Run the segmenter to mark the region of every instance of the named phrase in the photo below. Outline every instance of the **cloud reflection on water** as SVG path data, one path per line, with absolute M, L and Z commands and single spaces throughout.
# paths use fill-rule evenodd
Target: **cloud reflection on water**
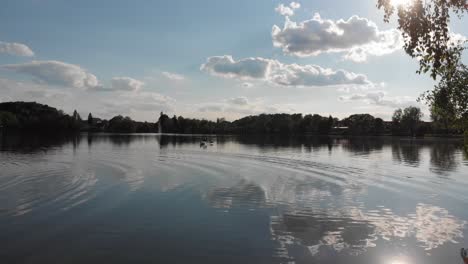
M 277 244 L 276 255 L 282 259 L 295 260 L 306 252 L 309 258 L 316 258 L 329 253 L 360 256 L 381 244 L 390 243 L 410 246 L 429 252 L 463 239 L 466 222 L 456 216 L 459 204 L 441 206 L 440 200 L 429 201 L 423 197 L 429 191 L 433 194 L 448 195 L 447 190 L 462 200 L 465 193 L 462 187 L 466 182 L 456 172 L 464 168 L 455 143 L 441 142 L 354 138 L 327 138 L 323 141 L 319 138 L 282 140 L 277 138 L 247 139 L 232 137 L 217 137 L 214 145 L 204 149 L 199 148 L 199 136 L 172 137 L 155 135 L 97 135 L 88 137 L 83 145 L 79 139 L 58 141 L 33 141 L 31 145 L 22 140 L 1 140 L 2 158 L 0 164 L 13 176 L 26 174 L 27 166 L 15 167 L 22 157 L 40 177 L 16 177 L 25 181 L 10 182 L 10 177 L 0 178 L 0 189 L 9 190 L 0 197 L 9 197 L 18 213 L 26 214 L 47 203 L 51 206 L 50 197 L 62 201 L 53 208 L 74 208 L 92 198 L 97 188 L 123 182 L 125 187 L 119 190 L 117 198 L 127 194 L 152 194 L 157 192 L 186 194 L 192 191 L 201 197 L 208 206 L 230 214 L 248 211 L 269 212 L 263 228 Z M 401 204 L 390 200 L 398 195 L 412 191 L 416 194 Z M 365 203 L 372 199 L 372 192 L 383 198 L 370 205 Z M 441 180 L 432 185 L 433 178 Z M 180 203 L 186 203 L 182 194 Z M 47 154 L 47 164 L 42 158 Z M 28 199 L 37 203 L 28 203 Z
M 338 252 L 345 250 L 352 255 L 363 253 L 369 248 L 375 247 L 378 240 L 394 241 L 409 239 L 416 239 L 420 247 L 427 251 L 432 250 L 446 243 L 456 243 L 457 239 L 463 238 L 463 232 L 466 222 L 458 219 L 452 215 L 444 208 L 425 204 L 418 204 L 414 213 L 401 216 L 394 213 L 389 209 L 383 207 L 376 210 L 367 211 L 359 208 L 350 208 L 344 213 L 338 212 L 334 213 L 305 211 L 292 214 L 286 213 L 278 217 L 272 217 L 272 236 L 278 241 L 285 252 L 294 245 L 299 245 L 309 248 L 311 255 L 316 255 L 326 247 Z
M 280 177 L 268 186 L 261 178 L 257 179 L 250 176 L 249 180 L 243 179 L 233 186 L 211 189 L 205 197 L 213 207 L 226 209 L 239 208 L 271 208 L 275 213 L 271 214 L 270 226 L 272 239 L 277 242 L 279 246 L 277 250 L 278 257 L 292 260 L 298 247 L 306 248 L 312 256 L 317 256 L 322 250 L 332 250 L 338 253 L 342 252 L 351 255 L 358 255 L 374 247 L 379 243 L 390 243 L 404 244 L 411 240 L 417 240 L 417 246 L 426 251 L 435 249 L 447 243 L 455 243 L 462 238 L 466 222 L 450 214 L 448 210 L 431 204 L 417 203 L 412 213 L 401 214 L 395 213 L 392 209 L 382 206 L 371 209 L 365 207 L 358 201 L 360 196 L 366 195 L 366 187 L 353 186 L 345 187 L 317 180 L 310 182 L 284 178 Z

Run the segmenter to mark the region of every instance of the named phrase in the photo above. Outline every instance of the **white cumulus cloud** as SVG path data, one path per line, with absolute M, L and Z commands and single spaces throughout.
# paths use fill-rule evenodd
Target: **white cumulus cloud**
M 99 87 L 99 83 L 97 77 L 86 70 L 77 65 L 67 63 L 58 61 L 54 61 L 33 61 L 28 63 L 4 65 L 0 67 L 6 69 L 22 74 L 31 76 L 36 80 L 42 83 L 57 85 L 69 86 L 77 88 L 94 88 Z
M 240 106 L 248 105 L 249 103 L 248 99 L 245 97 L 235 97 L 237 98 L 233 98 L 226 100 L 230 103 L 236 105 L 242 105 Z
M 183 75 L 175 73 L 165 71 L 161 73 L 163 74 L 162 75 L 171 80 L 178 81 L 186 80 L 185 79 L 185 77 Z
M 237 60 L 228 55 L 209 57 L 206 63 L 201 66 L 201 70 L 216 76 L 244 80 L 263 80 L 277 85 L 286 86 L 312 87 L 317 86 L 365 85 L 372 85 L 365 75 L 341 70 L 334 70 L 314 65 L 284 64 L 276 60 L 254 57 Z
M 405 107 L 416 104 L 416 100 L 414 98 L 407 96 L 402 96 L 396 97 L 388 96 L 385 91 L 377 90 L 372 91 L 368 91 L 364 93 L 359 93 L 348 95 L 338 97 L 340 101 L 348 102 L 355 101 L 361 101 L 373 105 L 389 107 L 394 108 Z
M 256 57 L 258 58 L 249 58 L 243 59 L 236 61 L 229 55 L 225 55 L 223 56 L 217 56 L 209 57 L 206 63 L 201 66 L 201 70 L 209 73 L 213 75 L 229 78 L 252 79 L 265 79 L 268 74 L 269 69 L 272 61 L 267 59 Z
M 296 9 L 300 8 L 301 7 L 300 3 L 296 2 L 291 2 L 290 5 L 291 8 Z
M 144 84 L 144 82 L 128 77 L 113 77 L 110 81 L 110 87 L 105 87 L 101 84 L 96 76 L 80 66 L 59 61 L 52 61 L 34 61 L 26 63 L 17 64 L 1 65 L 0 68 L 10 70 L 20 74 L 26 75 L 32 77 L 34 81 L 43 84 L 54 85 L 77 88 L 92 91 L 138 91 Z
M 168 112 L 174 111 L 174 107 L 176 100 L 168 96 L 163 95 L 155 92 L 146 92 L 135 93 L 130 92 L 124 93 L 118 93 L 116 99 L 111 101 L 109 100 L 103 102 L 103 106 L 106 108 L 105 115 L 110 115 L 118 113 L 128 115 L 135 115 L 148 116 L 143 113 L 151 113 L 155 118 L 157 117 L 153 114 L 161 111 Z
M 207 104 L 202 104 L 202 106 L 197 109 L 201 112 L 220 112 L 224 111 L 224 109 L 225 105 L 221 103 L 205 103 Z
M 226 114 L 227 116 L 239 118 L 239 117 L 247 115 L 252 115 L 266 113 L 291 113 L 295 111 L 293 105 L 287 104 L 270 104 L 266 102 L 262 99 L 256 99 L 250 100 L 244 96 L 235 97 L 223 100 L 221 102 L 207 103 L 201 105 L 198 109 L 201 112 L 213 112 Z
M 292 2 L 288 5 L 290 6 L 283 5 L 285 4 L 279 4 L 275 9 L 276 12 L 284 16 L 293 16 L 294 14 L 294 10 L 300 8 L 300 4 L 296 2 Z
M 30 57 L 34 56 L 34 53 L 27 45 L 19 43 L 12 43 L 0 41 L 0 53 L 6 53 L 6 54 L 19 56 Z
M 111 79 L 111 90 L 128 91 L 138 91 L 144 84 L 144 82 L 128 77 L 115 77 Z
M 324 53 L 345 53 L 344 58 L 358 62 L 366 61 L 369 55 L 376 56 L 380 56 L 392 53 L 402 48 L 403 43 L 401 35 L 399 31 L 395 29 L 385 30 L 380 30 L 375 23 L 365 18 L 357 16 L 353 16 L 347 20 L 332 20 L 322 19 L 319 14 L 315 14 L 312 19 L 303 21 L 299 23 L 292 21 L 286 16 L 283 28 L 274 25 L 272 29 L 272 37 L 274 46 L 282 49 L 285 54 L 293 55 L 301 57 L 314 56 Z

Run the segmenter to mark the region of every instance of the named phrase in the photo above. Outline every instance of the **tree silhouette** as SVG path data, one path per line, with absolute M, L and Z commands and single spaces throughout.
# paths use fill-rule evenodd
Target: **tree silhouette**
M 397 135 L 401 133 L 402 127 L 402 123 L 401 125 L 403 112 L 400 108 L 396 110 L 395 110 L 392 117 L 392 134 Z
M 80 121 L 82 120 L 80 115 L 79 114 L 75 109 L 72 116 L 74 121 Z
M 0 129 L 3 128 L 17 128 L 19 124 L 17 119 L 15 115 L 13 113 L 7 112 L 1 112 L 0 110 Z
M 374 121 L 375 123 L 375 118 L 372 116 L 368 114 L 354 114 L 345 119 L 344 121 L 347 125 L 351 134 L 356 135 L 373 135 L 375 131 L 375 126 Z
M 0 103 L 1 120 L 0 120 L 7 129 L 17 129 L 37 132 L 36 131 L 58 132 L 79 130 L 79 126 L 72 117 L 63 113 L 55 108 L 33 102 L 7 102 L 3 103 Z
M 418 73 L 430 72 L 431 77 L 435 79 L 439 76 L 440 83 L 431 91 L 426 92 L 418 99 L 423 100 L 430 106 L 433 116 L 437 119 L 444 119 L 446 130 L 449 122 L 458 124 L 465 132 L 466 145 L 468 143 L 468 67 L 462 63 L 461 59 L 465 46 L 466 40 L 455 42 L 449 29 L 450 15 L 457 15 L 460 19 L 464 13 L 468 11 L 468 4 L 466 0 L 452 0 L 448 1 L 430 0 L 412 0 L 410 4 L 396 7 L 392 4 L 392 0 L 377 0 L 377 7 L 385 11 L 384 21 L 388 22 L 393 13 L 398 9 L 398 24 L 405 43 L 404 48 L 407 54 L 419 61 L 420 66 Z
M 93 117 L 91 113 L 89 113 L 87 121 L 89 126 L 92 126 L 93 124 Z
M 462 43 L 457 43 L 452 40 L 449 28 L 449 22 L 452 14 L 458 15 L 460 18 L 463 13 L 468 11 L 468 5 L 466 0 L 452 0 L 448 1 L 430 0 L 412 0 L 410 4 L 395 7 L 391 0 L 377 0 L 377 7 L 384 10 L 384 21 L 388 23 L 397 8 L 398 22 L 398 29 L 400 30 L 404 40 L 404 48 L 407 54 L 414 58 L 418 59 L 420 66 L 418 73 L 425 73 L 431 70 L 431 75 L 434 79 L 449 69 L 457 66 L 459 62 L 463 48 Z
M 446 128 L 450 125 L 454 124 L 468 132 L 468 67 L 464 65 L 459 65 L 457 70 L 452 73 L 448 73 L 443 76 L 442 77 L 438 85 L 435 86 L 434 90 L 426 92 L 423 97 L 429 104 L 431 107 L 431 114 L 433 114 L 436 119 L 433 121 L 444 121 Z
M 58 131 L 78 131 L 124 133 L 153 133 L 158 131 L 158 125 L 162 128 L 163 133 L 200 134 L 265 135 L 271 134 L 284 135 L 355 135 L 359 136 L 372 135 L 382 135 L 388 133 L 386 123 L 380 118 L 376 118 L 369 114 L 355 114 L 341 120 L 332 116 L 323 116 L 316 114 L 303 115 L 299 113 L 293 114 L 262 114 L 254 116 L 247 116 L 231 122 L 219 117 L 216 121 L 187 118 L 175 115 L 171 117 L 161 112 L 159 118 L 156 123 L 134 121 L 129 117 L 118 115 L 108 121 L 93 117 L 91 113 L 88 114 L 87 122 L 83 122 L 75 109 L 71 117 L 54 108 L 36 103 L 11 102 L 9 103 L 0 103 L 0 123 L 5 127 L 33 131 L 37 130 Z M 391 131 L 393 135 L 420 135 L 432 129 L 430 123 L 420 122 L 422 115 L 420 109 L 415 107 L 409 107 L 403 110 L 398 108 L 394 113 Z
M 403 114 L 401 117 L 401 123 L 406 132 L 409 132 L 410 136 L 415 136 L 416 134 L 416 129 L 417 129 L 423 115 L 420 109 L 420 108 L 415 107 L 412 106 L 408 107 L 403 110 Z

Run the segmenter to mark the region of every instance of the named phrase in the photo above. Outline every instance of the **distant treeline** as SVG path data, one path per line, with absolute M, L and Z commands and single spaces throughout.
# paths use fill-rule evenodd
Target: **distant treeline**
M 3 129 L 26 130 L 33 131 L 75 131 L 80 129 L 80 123 L 73 119 L 73 117 L 65 114 L 61 111 L 49 106 L 31 102 L 6 102 L 4 103 L 0 103 L 0 126 Z
M 7 102 L 0 104 L 0 126 L 2 130 L 12 130 L 54 132 L 61 132 L 65 131 L 76 132 L 80 131 L 122 133 L 155 133 L 206 134 L 291 134 L 336 135 L 399 135 L 422 136 L 429 133 L 444 133 L 456 134 L 462 132 L 453 129 L 441 128 L 436 122 L 421 122 L 422 115 L 419 108 L 411 107 L 396 110 L 391 121 L 385 121 L 368 114 L 355 114 L 341 120 L 330 116 L 291 114 L 262 114 L 254 116 L 249 116 L 230 122 L 221 117 L 215 121 L 186 118 L 179 116 L 170 117 L 162 112 L 154 117 L 156 122 L 137 122 L 128 117 L 116 116 L 108 120 L 97 118 L 90 113 L 86 119 L 82 119 L 75 109 L 72 115 L 66 114 L 62 111 L 52 107 L 32 102 Z

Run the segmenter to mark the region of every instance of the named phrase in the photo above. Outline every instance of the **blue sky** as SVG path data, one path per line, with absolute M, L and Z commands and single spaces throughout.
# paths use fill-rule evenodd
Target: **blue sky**
M 118 114 L 129 115 L 136 120 L 153 120 L 160 111 L 184 116 L 209 118 L 224 117 L 232 119 L 251 114 L 285 112 L 316 113 L 341 117 L 354 113 L 369 113 L 388 119 L 395 108 L 418 104 L 415 100 L 420 93 L 431 88 L 434 82 L 426 76 L 416 75 L 417 63 L 402 52 L 395 34 L 395 23 L 386 24 L 382 22 L 382 12 L 376 9 L 376 0 L 340 1 L 336 0 L 320 1 L 315 0 L 290 2 L 264 0 L 260 1 L 243 0 L 233 1 L 212 0 L 198 1 L 123 1 L 5 0 L 0 11 L 0 101 L 20 100 L 46 103 L 69 112 L 76 108 L 83 116 L 89 112 L 107 119 Z M 468 36 L 468 27 L 464 18 L 451 24 L 451 30 L 461 36 Z M 273 33 L 274 24 L 279 29 Z

